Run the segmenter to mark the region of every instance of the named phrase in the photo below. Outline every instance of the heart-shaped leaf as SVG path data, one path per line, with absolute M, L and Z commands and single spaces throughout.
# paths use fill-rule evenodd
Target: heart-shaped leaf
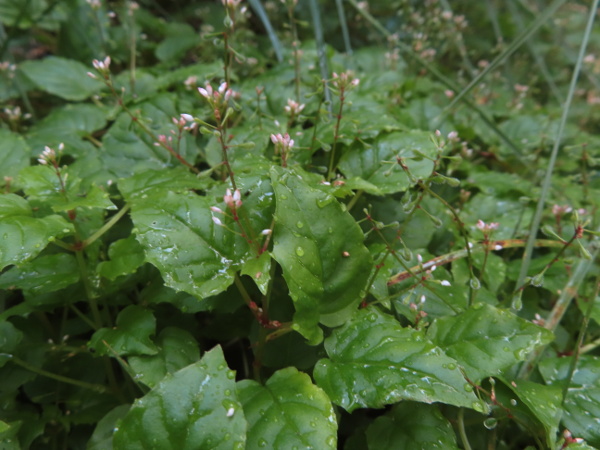
M 312 383 L 309 376 L 291 367 L 276 372 L 263 386 L 253 380 L 244 380 L 237 383 L 237 391 L 244 408 L 244 413 L 248 422 L 247 449 L 272 448 L 300 448 L 333 449 L 337 448 L 337 420 L 330 401 L 324 392 Z
M 403 328 L 393 317 L 384 314 L 372 306 L 361 310 L 347 324 L 336 330 L 325 341 L 325 348 L 329 357 L 318 362 L 314 370 L 314 378 L 334 402 L 350 412 L 359 407 L 378 408 L 404 400 L 412 400 L 427 403 L 440 402 L 472 408 L 483 412 L 486 408 L 476 397 L 471 386 L 461 374 L 457 361 L 445 355 L 441 349 L 425 338 L 422 332 L 409 328 Z

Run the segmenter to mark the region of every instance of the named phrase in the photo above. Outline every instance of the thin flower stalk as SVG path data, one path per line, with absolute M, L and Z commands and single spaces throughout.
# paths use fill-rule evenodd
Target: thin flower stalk
M 339 107 L 336 119 L 336 124 L 334 130 L 334 140 L 331 151 L 328 171 L 327 180 L 330 181 L 334 174 L 335 166 L 334 168 L 336 146 L 340 136 L 339 133 L 341 120 L 342 118 L 344 105 L 347 91 L 351 90 L 359 85 L 359 78 L 352 78 L 352 74 L 349 72 L 344 72 L 339 75 L 334 71 L 332 85 L 339 93 Z

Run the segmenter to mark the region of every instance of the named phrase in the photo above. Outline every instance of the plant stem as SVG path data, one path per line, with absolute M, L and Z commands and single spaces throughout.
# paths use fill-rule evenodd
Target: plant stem
M 330 181 L 333 175 L 334 169 L 335 152 L 337 144 L 339 137 L 339 129 L 342 117 L 343 109 L 345 98 L 345 87 L 342 85 L 340 88 L 340 103 L 336 123 L 334 130 L 334 140 L 331 151 L 330 156 L 329 167 L 328 171 L 327 180 Z
M 83 248 L 84 248 L 90 245 L 94 242 L 99 238 L 111 228 L 128 212 L 131 207 L 129 204 L 127 204 L 107 222 L 99 229 L 89 237 L 81 242 Z
M 467 257 L 467 249 L 461 249 L 456 251 L 434 258 L 422 264 L 422 267 L 416 266 L 410 268 L 410 273 L 408 270 L 397 274 L 391 277 L 388 281 L 388 286 L 394 285 L 407 279 L 425 270 L 429 269 L 433 266 L 439 266 L 444 265 L 456 260 Z M 487 245 L 488 250 L 500 250 L 508 248 L 517 248 L 525 246 L 525 240 L 521 239 L 513 239 L 509 240 L 500 240 L 489 242 L 488 244 L 476 243 L 472 249 L 472 253 L 484 251 Z M 550 240 L 537 240 L 534 245 L 539 248 L 560 247 L 564 246 L 563 242 Z
M 471 447 L 469 443 L 468 438 L 466 434 L 464 423 L 464 408 L 460 408 L 458 414 L 458 418 L 457 422 L 461 441 L 465 450 L 471 450 Z
M 56 374 L 37 367 L 28 363 L 25 361 L 13 355 L 10 355 L 10 361 L 23 368 L 39 375 L 59 381 L 65 383 L 92 390 L 101 393 L 109 393 L 112 391 L 103 385 L 90 383 Z

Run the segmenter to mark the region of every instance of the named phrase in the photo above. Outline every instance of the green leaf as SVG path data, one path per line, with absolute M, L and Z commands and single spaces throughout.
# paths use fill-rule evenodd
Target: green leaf
M 136 228 L 137 238 L 144 248 L 146 255 L 146 260 L 158 268 L 163 276 L 166 285 L 174 289 L 187 292 L 201 299 L 223 291 L 233 283 L 234 275 L 244 257 L 248 256 L 249 246 L 243 238 L 224 228 L 213 223 L 210 208 L 217 203 L 206 197 L 201 197 L 193 193 L 179 194 L 168 192 L 149 194 L 144 201 L 136 200 L 132 207 L 132 219 Z M 231 223 L 231 228 L 237 226 Z
M 396 132 L 380 135 L 371 146 L 351 147 L 340 159 L 339 168 L 346 177 L 350 179 L 357 177 L 370 183 L 379 189 L 373 190 L 365 186 L 366 192 L 377 195 L 402 192 L 414 185 L 415 181 L 410 179 L 398 163 L 396 158 L 402 158 L 414 179 L 425 179 L 430 175 L 434 167 L 433 161 L 422 157 L 420 153 L 434 160 L 437 156 L 438 150 L 431 138 L 431 134 L 423 131 L 414 130 L 406 132 Z
M 92 135 L 92 133 L 106 127 L 106 112 L 94 105 L 86 104 L 68 104 L 63 107 L 53 109 L 46 117 L 29 129 L 27 137 L 27 142 L 35 154 L 31 156 L 39 155 L 46 145 L 57 150 L 59 143 L 64 143 L 64 154 L 81 157 L 88 153 L 100 153 L 100 151 L 89 142 L 82 139 Z
M 235 372 L 228 369 L 221 348 L 218 346 L 203 355 L 202 360 L 186 367 L 175 373 L 167 375 L 163 381 L 149 393 L 134 403 L 130 411 L 118 426 L 113 442 L 115 448 L 125 448 L 133 450 L 154 448 L 164 450 L 193 450 L 198 449 L 241 450 L 245 448 L 246 434 L 246 423 L 242 406 L 237 399 L 235 381 Z
M 144 200 L 149 195 L 162 193 L 164 191 L 185 192 L 193 189 L 200 190 L 204 190 L 212 184 L 211 178 L 200 178 L 181 166 L 176 168 L 156 170 L 148 170 L 119 181 L 118 185 L 127 202 L 132 202 L 136 199 Z
M 163 147 L 154 145 L 159 135 L 172 136 L 171 132 L 178 132 L 172 121 L 172 117 L 180 117 L 175 96 L 171 94 L 163 93 L 153 96 L 148 100 L 135 105 L 135 114 L 138 119 L 134 121 L 126 112 L 121 113 L 102 139 L 102 160 L 105 170 L 117 178 L 125 178 L 149 170 L 159 170 L 174 167 L 180 167 L 181 163 Z M 195 163 L 198 153 L 198 149 L 194 136 L 188 133 L 184 133 L 180 141 L 175 140 L 173 144 L 180 156 L 191 164 Z M 137 122 L 141 122 L 148 129 L 152 132 L 152 137 L 148 135 Z
M 40 89 L 62 98 L 66 100 L 77 101 L 85 100 L 102 88 L 103 84 L 101 81 L 90 78 L 86 73 L 91 70 L 91 64 L 89 68 L 77 61 L 54 56 L 50 56 L 40 60 L 30 61 L 26 61 L 20 65 L 20 68 L 31 81 Z
M 81 184 L 82 180 L 76 177 L 67 177 L 65 170 L 61 170 L 64 187 L 53 168 L 43 165 L 38 165 L 25 168 L 20 173 L 19 181 L 23 186 L 25 193 L 32 199 L 40 200 L 44 202 L 56 212 L 73 210 L 79 207 L 109 209 L 116 209 L 116 206 L 110 201 L 108 193 L 93 185 L 87 189 L 82 189 Z
M 437 406 L 410 402 L 403 402 L 394 406 L 392 410 L 376 419 L 367 429 L 366 433 L 369 449 L 400 449 L 407 450 L 438 449 L 443 450 L 458 449 L 455 433 L 450 423 L 441 413 Z
M 96 350 L 97 354 L 110 356 L 119 355 L 154 355 L 158 353 L 158 349 L 149 337 L 155 333 L 156 320 L 153 315 L 152 312 L 140 306 L 130 305 L 121 311 L 117 318 L 115 328 L 102 328 L 95 332 L 87 346 Z
M 276 206 L 273 256 L 281 266 L 296 310 L 293 327 L 315 345 L 322 340 L 322 333 L 318 326 L 319 322 L 331 327 L 340 325 L 351 317 L 362 299 L 372 264 L 371 256 L 363 243 L 364 235 L 354 219 L 334 197 L 306 183 L 309 175 L 299 169 L 284 169 L 275 167 L 270 171 L 277 201 Z
M 198 32 L 188 24 L 184 23 L 172 23 L 166 25 L 166 37 L 156 48 L 155 53 L 157 58 L 161 61 L 177 60 L 184 56 L 185 52 L 191 49 L 202 41 Z
M 5 353 L 10 353 L 14 351 L 23 338 L 23 332 L 16 328 L 11 322 L 5 321 L 0 321 L 0 352 Z
M 4 129 L 0 129 L 0 179 L 6 183 L 5 177 L 16 179 L 20 170 L 29 165 L 29 155 L 30 151 L 28 146 L 24 139 L 19 135 L 8 130 Z
M 258 258 L 251 258 L 246 261 L 242 267 L 241 274 L 250 276 L 253 280 L 263 295 L 267 294 L 269 284 L 271 279 L 270 275 L 271 265 L 271 256 L 268 252 L 264 252 Z
M 156 339 L 156 344 L 159 349 L 157 354 L 149 356 L 132 356 L 128 358 L 128 362 L 131 368 L 136 374 L 136 379 L 142 382 L 152 388 L 169 373 L 173 373 L 199 360 L 200 356 L 199 352 L 198 343 L 190 333 L 180 328 L 174 327 L 169 327 L 162 330 Z
M 117 277 L 134 273 L 144 262 L 145 259 L 142 246 L 137 241 L 132 234 L 129 237 L 115 241 L 110 246 L 108 250 L 109 261 L 104 261 L 98 264 L 97 269 L 98 274 L 111 280 L 115 280 Z
M 474 383 L 478 383 L 485 377 L 501 375 L 504 371 L 519 361 L 524 360 L 529 353 L 539 346 L 549 344 L 553 339 L 553 335 L 550 331 L 538 326 L 511 313 L 483 303 L 477 303 L 462 313 L 452 316 L 437 318 L 430 327 L 427 334 L 428 338 L 463 366 L 467 375 Z
M 248 424 L 247 449 L 272 448 L 311 448 L 318 449 L 337 448 L 337 423 L 335 414 L 329 398 L 320 388 L 312 384 L 310 377 L 292 366 L 275 372 L 263 386 L 253 380 L 243 380 L 237 383 L 237 390 Z
M 24 198 L 19 196 L 15 194 L 6 194 L 0 196 L 0 220 L 10 217 L 19 216 L 25 216 L 29 217 L 32 216 L 31 208 L 28 202 Z
M 0 197 L 0 212 L 3 205 L 8 203 L 10 207 L 10 217 L 0 213 L 0 271 L 11 264 L 21 264 L 34 258 L 53 240 L 73 232 L 73 226 L 60 216 L 54 215 L 38 218 L 31 217 L 31 210 L 21 201 L 16 200 L 14 194 L 8 194 Z
M 562 401 L 562 390 L 560 386 L 544 385 L 526 380 L 519 380 L 514 383 L 506 383 L 504 384 L 517 395 L 520 401 L 524 403 L 530 410 L 533 415 L 538 419 L 545 429 L 548 448 L 554 448 L 558 427 L 562 413 L 561 403 Z
M 31 261 L 10 269 L 0 276 L 0 289 L 13 289 L 17 288 L 29 291 L 32 293 L 44 293 L 56 291 L 64 288 L 79 281 L 79 271 L 77 261 L 73 255 L 65 253 L 42 256 Z
M 113 449 L 113 437 L 115 428 L 117 421 L 121 419 L 126 415 L 130 408 L 130 405 L 120 405 L 108 412 L 103 418 L 99 420 L 87 445 L 87 450 L 109 450 Z
M 564 401 L 564 411 L 561 422 L 574 436 L 583 438 L 593 446 L 600 447 L 600 429 L 597 424 L 600 416 L 600 357 L 581 355 L 579 359 Z M 545 381 L 549 384 L 562 387 L 565 382 L 570 371 L 571 357 L 567 358 L 548 358 L 541 361 L 538 367 Z
M 333 331 L 332 335 L 325 340 L 325 346 L 329 359 L 321 359 L 314 368 L 314 378 L 334 402 L 350 412 L 358 408 L 378 408 L 404 400 L 412 400 L 427 403 L 440 402 L 484 411 L 486 407 L 478 401 L 470 385 L 461 374 L 457 361 L 445 355 L 441 349 L 425 338 L 422 332 L 409 328 L 403 328 L 393 317 L 384 314 L 372 306 L 361 310 L 344 326 Z

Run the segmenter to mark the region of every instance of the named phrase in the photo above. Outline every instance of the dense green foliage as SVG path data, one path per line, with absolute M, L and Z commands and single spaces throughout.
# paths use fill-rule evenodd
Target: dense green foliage
M 160 1 L 0 0 L 0 186 L 0 449 L 305 449 L 600 448 L 600 310 L 598 253 L 600 113 L 600 30 L 585 28 L 599 1 L 421 1 L 320 2 Z

